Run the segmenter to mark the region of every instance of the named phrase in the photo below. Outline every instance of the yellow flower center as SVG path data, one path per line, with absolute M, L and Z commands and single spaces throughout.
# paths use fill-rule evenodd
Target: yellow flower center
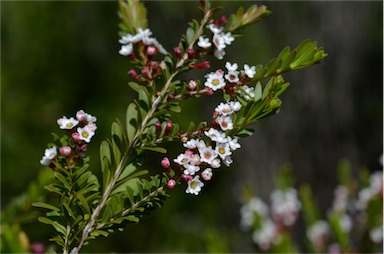
M 212 85 L 217 86 L 221 83 L 220 82 L 218 79 L 213 79 L 212 81 Z
M 69 128 L 73 126 L 73 123 L 70 122 L 66 124 L 66 128 L 67 127 Z
M 218 150 L 219 153 L 221 154 L 225 154 L 225 152 L 226 152 L 224 147 L 220 147 Z
M 81 135 L 83 136 L 81 137 L 88 138 L 89 137 L 89 133 L 85 131 L 83 131 Z
M 198 187 L 198 183 L 196 181 L 192 181 L 190 184 L 190 186 L 192 189 L 196 189 L 194 188 Z

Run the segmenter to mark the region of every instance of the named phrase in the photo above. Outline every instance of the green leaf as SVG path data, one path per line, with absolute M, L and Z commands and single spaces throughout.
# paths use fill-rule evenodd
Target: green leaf
M 138 112 L 137 107 L 135 103 L 131 103 L 128 108 L 127 111 L 126 115 L 127 127 L 127 131 L 128 139 L 129 143 L 131 143 L 137 131 L 138 125 Z
M 64 226 L 60 224 L 56 221 L 53 221 L 45 217 L 38 217 L 38 221 L 42 223 L 52 225 L 58 233 L 59 233 L 65 236 L 66 234 L 66 230 Z
M 33 204 L 32 202 L 32 206 L 37 207 L 44 208 L 55 211 L 60 211 L 60 209 L 52 205 L 46 203 L 40 202 L 34 202 Z
M 253 129 L 244 129 L 240 131 L 237 135 L 238 136 L 241 138 L 246 137 L 253 135 L 254 131 Z
M 262 87 L 260 82 L 258 82 L 255 87 L 255 98 L 254 96 L 255 101 L 257 101 L 262 98 Z
M 129 176 L 134 172 L 135 172 L 137 168 L 136 167 L 133 163 L 128 164 L 125 168 L 124 168 L 117 181 L 120 181 L 125 178 Z
M 56 171 L 55 173 L 54 171 L 54 177 L 60 181 L 67 190 L 70 190 L 71 188 L 71 186 L 66 179 L 62 174 Z
M 141 147 L 141 149 L 148 150 L 148 151 L 152 151 L 162 153 L 167 153 L 167 152 L 166 148 L 161 147 L 157 147 L 158 146 L 154 147 Z
M 144 5 L 140 1 L 136 0 L 126 0 L 128 1 L 119 0 L 119 9 L 118 13 L 121 20 L 120 27 L 123 31 L 123 32 L 127 32 L 131 34 L 135 34 L 139 28 L 144 29 L 148 27 L 147 15 L 147 11 Z
M 186 32 L 186 36 L 188 45 L 191 45 L 194 39 L 195 33 L 193 28 L 189 27 L 188 27 Z

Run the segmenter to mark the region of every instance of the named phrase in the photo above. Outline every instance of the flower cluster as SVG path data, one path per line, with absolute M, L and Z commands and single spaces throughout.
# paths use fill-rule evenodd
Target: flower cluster
M 77 112 L 75 117 L 68 118 L 64 116 L 58 119 L 57 123 L 60 129 L 65 130 L 71 135 L 70 137 L 66 136 L 60 140 L 60 144 L 59 151 L 60 155 L 66 157 L 77 156 L 83 152 L 87 151 L 87 147 L 86 143 L 89 143 L 91 139 L 95 134 L 97 127 L 95 123 L 97 119 L 93 116 L 87 113 L 82 110 Z M 55 144 L 51 147 L 46 149 L 44 155 L 40 161 L 41 165 L 46 166 L 50 166 L 52 162 L 57 156 L 57 148 Z
M 371 174 L 367 185 L 360 189 L 355 197 L 354 192 L 345 185 L 339 185 L 334 191 L 334 198 L 332 204 L 328 210 L 326 220 L 318 218 L 314 221 L 307 221 L 306 237 L 311 245 L 312 250 L 318 252 L 324 252 L 341 253 L 345 247 L 338 240 L 344 237 L 348 239 L 358 239 L 358 237 L 364 237 L 373 244 L 380 244 L 383 240 L 383 224 L 381 215 L 377 218 L 371 215 L 376 213 L 375 209 L 382 207 L 383 184 L 383 172 L 376 172 Z M 241 217 L 240 225 L 243 230 L 248 230 L 252 231 L 252 238 L 254 242 L 262 251 L 274 251 L 279 250 L 277 246 L 285 244 L 281 242 L 288 239 L 282 235 L 290 232 L 289 228 L 297 221 L 302 204 L 297 195 L 297 191 L 292 188 L 287 188 L 283 190 L 274 190 L 271 195 L 271 202 L 270 209 L 259 197 L 252 197 L 247 203 L 242 206 L 240 211 Z M 359 244 L 363 240 L 356 240 Z M 353 250 L 351 244 L 349 251 Z
M 271 246 L 280 242 L 281 235 L 285 228 L 293 225 L 297 218 L 301 205 L 300 201 L 298 199 L 296 190 L 292 188 L 288 188 L 283 190 L 276 190 L 271 193 L 271 210 L 272 218 L 270 215 L 269 208 L 260 198 L 256 197 L 251 198 L 245 205 L 243 205 L 240 211 L 241 219 L 240 225 L 243 230 L 253 229 L 252 237 L 253 241 L 263 250 L 268 250 Z
M 159 52 L 165 55 L 167 54 L 167 52 L 163 46 L 158 42 L 156 38 L 151 37 L 152 33 L 149 28 L 142 30 L 144 29 L 139 28 L 137 34 L 133 35 L 131 34 L 127 34 L 120 39 L 119 38 L 119 43 L 123 44 L 119 52 L 121 55 L 128 56 L 132 54 L 133 54 L 134 44 L 142 44 L 146 46 L 146 48 L 147 52 L 151 55 L 157 54 Z
M 228 72 L 226 73 L 220 69 L 214 72 L 209 73 L 205 76 L 206 80 L 204 85 L 214 91 L 220 90 L 220 89 L 234 97 L 237 93 L 243 97 L 247 100 L 251 100 L 255 96 L 253 87 L 248 87 L 245 83 L 249 82 L 256 74 L 255 66 L 251 66 L 251 67 L 246 64 L 244 65 L 244 69 L 240 71 L 238 69 L 238 63 L 231 64 L 230 62 L 226 62 L 225 66 Z
M 200 36 L 197 44 L 200 48 L 207 49 L 212 47 L 213 44 L 213 54 L 216 58 L 222 60 L 225 54 L 225 53 L 224 49 L 234 41 L 234 38 L 230 32 L 224 32 L 224 27 L 221 25 L 223 25 L 227 22 L 225 17 L 224 17 L 214 22 L 213 22 L 207 25 L 207 28 L 212 32 L 212 36 L 211 41 L 207 38 Z

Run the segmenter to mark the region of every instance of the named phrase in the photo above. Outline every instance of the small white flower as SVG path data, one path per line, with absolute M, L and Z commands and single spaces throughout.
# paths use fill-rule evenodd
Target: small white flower
M 215 148 L 215 150 L 219 156 L 223 159 L 227 158 L 226 157 L 231 155 L 232 153 L 231 151 L 228 143 L 218 143 Z
M 97 129 L 97 125 L 96 124 L 92 122 L 88 122 L 87 126 L 88 126 L 91 131 L 95 132 Z
M 77 128 L 77 132 L 79 133 L 80 137 L 79 136 L 80 140 L 86 141 L 85 142 L 89 143 L 92 137 L 94 136 L 95 132 L 91 130 L 89 126 L 87 125 L 82 128 Z
M 208 129 L 210 130 L 204 132 L 206 136 L 212 140 L 212 141 L 220 143 L 224 143 L 228 141 L 227 140 L 225 133 L 219 131 L 213 128 Z
M 228 72 L 233 72 L 237 71 L 238 67 L 238 64 L 237 63 L 231 64 L 230 62 L 226 62 L 225 67 L 227 68 Z
M 242 85 L 244 86 L 239 87 L 239 89 L 235 90 L 246 100 L 250 100 L 254 98 L 255 96 L 255 91 L 254 93 L 255 88 L 253 87 L 249 87 L 246 85 Z
M 256 73 L 255 66 L 250 67 L 249 65 L 245 64 L 244 67 L 244 72 L 249 78 L 253 78 Z
M 198 195 L 201 190 L 201 189 L 204 185 L 205 184 L 201 181 L 200 180 L 200 176 L 195 176 L 192 180 L 188 181 L 188 186 L 186 190 L 186 194 L 187 193 Z
M 327 222 L 322 220 L 321 220 L 319 221 L 318 221 L 309 227 L 307 231 L 307 236 L 312 243 L 316 243 L 320 241 L 319 240 L 325 236 L 327 236 L 329 233 L 329 226 Z
M 234 111 L 239 111 L 241 108 L 241 103 L 237 101 L 235 102 L 231 101 L 230 104 L 232 107 Z
M 236 150 L 242 146 L 238 143 L 238 138 L 233 138 L 233 139 L 229 136 L 227 137 L 229 146 L 233 151 Z
M 239 77 L 238 76 L 239 72 L 237 71 L 232 71 L 228 72 L 225 76 L 225 77 L 229 82 L 234 83 L 238 82 L 239 81 Z
M 97 121 L 97 118 L 96 117 L 91 115 L 87 113 L 85 113 L 87 122 L 89 123 L 93 123 Z
M 224 164 L 229 167 L 233 162 L 233 161 L 230 156 L 226 156 L 224 160 L 223 161 Z
M 57 150 L 56 146 L 51 147 L 53 148 L 49 148 L 45 149 L 45 151 L 44 156 L 51 160 L 55 158 L 57 154 Z
M 206 168 L 201 174 L 202 178 L 207 181 L 211 180 L 212 176 L 213 176 L 212 169 L 210 168 Z
M 196 148 L 198 143 L 199 143 L 199 140 L 197 139 L 192 139 L 188 141 L 183 144 L 183 146 L 187 148 L 192 149 Z
M 132 43 L 133 42 L 133 38 L 134 38 L 132 34 L 128 34 L 124 36 L 120 39 L 119 38 L 119 43 L 124 44 Z
M 195 175 L 195 173 L 197 173 L 200 169 L 200 167 L 199 166 L 195 166 L 187 164 L 184 164 L 185 169 L 186 168 L 183 172 L 184 174 L 189 175 Z
M 49 165 L 54 158 L 56 157 L 57 153 L 57 149 L 54 145 L 52 148 L 49 148 L 45 149 L 44 155 L 40 161 L 40 164 L 44 166 L 49 166 Z
M 221 27 L 219 27 L 212 23 L 206 26 L 211 30 L 211 32 L 215 34 L 219 33 L 224 29 Z
M 224 50 L 220 50 L 216 49 L 214 51 L 214 57 L 215 57 L 220 60 L 222 60 L 225 55 L 225 51 Z
M 215 109 L 215 111 L 219 113 L 220 115 L 224 115 L 225 116 L 230 115 L 234 112 L 233 108 L 230 103 L 223 103 L 223 102 L 219 104 Z
M 207 147 L 200 149 L 199 150 L 201 161 L 201 162 L 205 162 L 210 165 L 217 156 L 217 154 L 215 150 L 210 146 L 208 147 Z
M 220 51 L 225 49 L 226 45 L 225 40 L 223 36 L 224 35 L 220 33 L 218 34 L 214 34 L 213 38 L 212 40 L 217 49 L 218 50 Z
M 217 120 L 215 120 L 220 126 L 223 131 L 230 130 L 234 129 L 233 128 L 233 124 L 232 119 L 230 116 L 221 116 L 215 119 Z
M 241 207 L 240 211 L 241 219 L 240 223 L 243 230 L 247 230 L 248 229 L 254 224 L 255 220 L 255 214 L 257 214 L 262 220 L 266 220 L 268 217 L 268 207 L 264 202 L 264 201 L 257 197 L 253 197 L 245 204 Z
M 191 157 L 191 159 L 189 163 L 190 165 L 195 166 L 200 164 L 201 163 L 200 158 L 201 157 L 197 154 L 193 154 Z
M 222 34 L 222 38 L 224 39 L 225 44 L 230 45 L 234 40 L 234 38 L 230 32 L 226 32 L 228 33 Z
M 130 44 L 124 45 L 122 45 L 120 51 L 119 49 L 119 54 L 124 55 L 122 56 L 127 56 L 133 53 L 133 46 L 130 42 Z
M 207 48 L 211 47 L 212 44 L 211 43 L 208 38 L 204 38 L 203 36 L 200 36 L 197 45 L 202 48 Z
M 274 243 L 277 239 L 278 233 L 277 228 L 274 222 L 269 219 L 263 223 L 260 229 L 254 231 L 252 238 L 255 243 L 259 245 L 262 250 L 266 250 L 270 248 L 271 244 Z
M 80 121 L 78 121 L 72 117 L 68 119 L 64 116 L 64 117 L 57 120 L 58 126 L 59 124 L 60 129 L 71 129 L 76 126 L 79 122 Z
M 284 223 L 285 225 L 290 226 L 297 220 L 298 213 L 301 208 L 301 204 L 297 196 L 297 192 L 294 188 L 289 188 L 284 190 L 274 190 L 271 195 L 271 207 L 273 215 Z
M 185 165 L 189 163 L 191 159 L 191 157 L 183 153 L 181 155 L 180 153 L 176 159 L 174 159 L 174 162 L 180 165 Z
M 383 225 L 381 225 L 379 226 L 374 228 L 370 230 L 369 235 L 371 240 L 375 243 L 379 243 L 383 241 Z
M 224 87 L 226 84 L 223 77 L 223 74 L 219 72 L 216 72 L 208 74 L 208 76 L 207 81 L 203 84 L 207 87 L 212 88 L 213 91 L 215 91 Z
M 221 162 L 220 159 L 216 158 L 215 158 L 210 165 L 212 168 L 219 168 L 221 166 Z

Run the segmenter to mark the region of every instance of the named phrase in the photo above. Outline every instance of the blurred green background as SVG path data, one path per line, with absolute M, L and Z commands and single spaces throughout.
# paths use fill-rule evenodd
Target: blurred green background
M 273 14 L 250 28 L 227 49 L 226 60 L 243 64 L 264 64 L 279 53 L 284 46 L 294 47 L 307 38 L 316 39 L 329 55 L 321 64 L 285 75 L 292 85 L 283 96 L 283 105 L 280 113 L 255 125 L 255 135 L 242 141 L 242 148 L 233 155 L 234 163 L 231 168 L 222 168 L 198 197 L 186 195 L 182 186 L 171 191 L 172 198 L 149 218 L 138 224 L 129 226 L 126 231 L 92 242 L 84 252 L 252 252 L 249 240 L 239 229 L 239 211 L 242 186 L 249 184 L 258 190 L 258 194 L 267 196 L 273 186 L 273 179 L 280 165 L 286 162 L 292 163 L 297 183 L 309 182 L 322 205 L 329 205 L 337 179 L 336 164 L 342 157 L 350 160 L 355 174 L 363 165 L 375 170 L 380 169 L 378 159 L 383 149 L 383 24 L 383 3 L 379 1 L 356 2 L 328 1 L 259 2 L 255 4 L 266 4 Z M 98 132 L 88 149 L 94 173 L 99 171 L 98 144 L 109 136 L 111 122 L 116 118 L 123 119 L 126 108 L 135 95 L 127 85 L 129 67 L 123 57 L 119 55 L 117 1 L 43 1 L 29 2 L 9 1 L 1 3 L 1 175 L 1 205 L 3 210 L 14 197 L 25 191 L 29 183 L 35 180 L 42 168 L 39 163 L 47 143 L 51 141 L 50 132 L 58 131 L 56 119 L 63 116 L 73 116 L 80 108 L 98 117 Z M 148 1 L 146 5 L 150 27 L 155 37 L 170 51 L 177 45 L 180 35 L 184 33 L 189 20 L 199 17 L 198 2 Z M 185 124 L 193 120 L 208 119 L 220 98 L 187 102 L 184 112 L 176 117 Z M 25 220 L 21 226 L 32 242 L 39 241 L 48 244 L 50 226 L 41 225 L 32 220 Z M 254 2 L 226 1 L 213 4 L 225 7 L 219 14 L 228 15 L 242 5 L 249 6 Z M 170 152 L 170 157 L 176 157 L 180 147 L 178 143 Z M 214 67 L 224 68 L 224 62 L 214 61 Z M 201 78 L 204 73 L 197 72 L 195 77 Z

